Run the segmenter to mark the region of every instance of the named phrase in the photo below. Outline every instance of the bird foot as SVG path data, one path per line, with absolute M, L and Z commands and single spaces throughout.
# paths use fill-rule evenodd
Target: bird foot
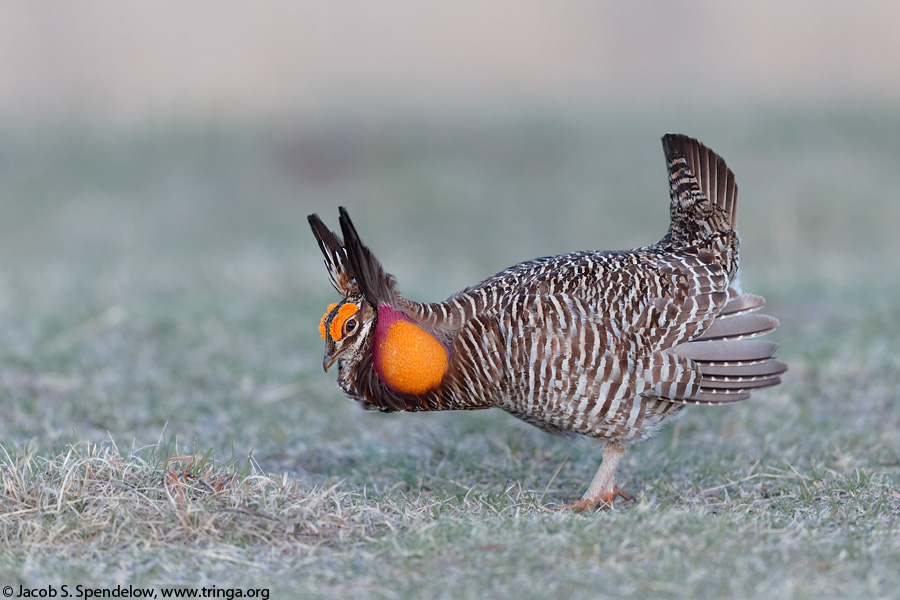
M 618 496 L 626 500 L 634 499 L 626 492 L 615 486 L 613 492 L 604 493 L 595 498 L 583 498 L 578 502 L 560 507 L 558 510 L 576 512 L 588 512 L 596 509 L 605 510 L 612 510 L 614 498 Z

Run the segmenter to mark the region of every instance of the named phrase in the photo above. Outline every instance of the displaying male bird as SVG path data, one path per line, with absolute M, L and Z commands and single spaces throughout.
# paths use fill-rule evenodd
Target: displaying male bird
M 776 343 L 749 339 L 773 331 L 778 323 L 773 317 L 754 313 L 766 303 L 762 297 L 740 291 L 735 177 L 722 159 L 695 139 L 668 133 L 662 139 L 668 170 L 671 201 L 669 231 L 658 243 L 629 251 L 583 251 L 519 263 L 438 303 L 417 303 L 401 297 L 395 280 L 362 242 L 345 208 L 340 208 L 341 239 L 314 214 L 308 217 L 334 286 L 343 299 L 327 308 L 319 328 L 325 342 L 324 369 L 338 362 L 338 384 L 346 395 L 368 409 L 389 412 L 500 408 L 548 432 L 580 434 L 603 440 L 602 463 L 584 496 L 571 508 L 584 510 L 611 506 L 615 496 L 629 497 L 616 486 L 616 468 L 629 446 L 656 433 L 664 423 L 680 415 L 688 404 L 719 404 L 747 400 L 752 390 L 776 385 L 787 366 L 773 358 Z

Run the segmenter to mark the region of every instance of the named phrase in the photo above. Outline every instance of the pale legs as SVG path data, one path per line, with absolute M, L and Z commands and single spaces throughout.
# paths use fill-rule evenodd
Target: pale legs
M 598 507 L 608 509 L 612 507 L 613 500 L 617 495 L 627 500 L 632 498 L 616 486 L 615 475 L 622 457 L 626 451 L 628 447 L 611 442 L 607 442 L 602 449 L 602 462 L 589 487 L 580 501 L 567 507 L 573 510 L 592 510 Z

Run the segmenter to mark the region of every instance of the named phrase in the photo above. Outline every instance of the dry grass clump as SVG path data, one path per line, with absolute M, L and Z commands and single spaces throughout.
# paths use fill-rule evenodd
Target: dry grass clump
M 338 483 L 329 487 L 306 485 L 294 475 L 273 476 L 261 472 L 250 458 L 240 464 L 217 465 L 209 455 L 183 454 L 162 457 L 158 446 L 125 454 L 113 443 L 101 445 L 83 442 L 68 446 L 64 452 L 45 458 L 32 449 L 11 451 L 0 445 L 0 535 L 9 548 L 63 550 L 74 545 L 102 550 L 127 544 L 167 544 L 204 543 L 212 540 L 240 545 L 264 544 L 294 551 L 367 539 L 377 532 L 396 529 L 401 522 L 415 517 L 415 513 L 401 513 L 368 500 L 359 493 L 340 491 Z

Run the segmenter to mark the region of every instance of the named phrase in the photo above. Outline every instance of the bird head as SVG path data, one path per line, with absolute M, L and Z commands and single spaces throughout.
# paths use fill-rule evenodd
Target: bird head
M 338 360 L 342 359 L 350 363 L 357 363 L 362 355 L 370 349 L 372 336 L 377 319 L 375 311 L 359 293 L 354 293 L 337 303 L 329 305 L 319 324 L 319 332 L 325 343 L 325 354 L 323 358 L 323 366 L 326 371 Z
M 327 228 L 315 214 L 309 217 L 310 224 L 322 250 L 332 283 L 343 297 L 340 302 L 330 305 L 320 321 L 320 333 L 326 345 L 323 365 L 326 370 L 338 360 L 342 373 L 354 370 L 363 362 L 371 366 L 380 381 L 392 392 L 406 394 L 421 394 L 439 385 L 448 367 L 449 352 L 446 344 L 427 330 L 404 310 L 393 276 L 385 272 L 371 250 L 362 243 L 345 209 L 340 208 L 340 218 L 343 240 Z
M 376 311 L 373 306 L 366 298 L 358 283 L 359 278 L 343 241 L 339 236 L 328 228 L 317 215 L 313 214 L 308 217 L 311 228 L 325 259 L 325 263 L 332 285 L 343 298 L 339 302 L 329 305 L 319 324 L 319 332 L 325 343 L 325 353 L 323 359 L 323 366 L 326 371 L 338 360 L 350 368 L 354 367 L 369 350 L 377 318 Z M 342 207 L 341 212 L 341 225 L 350 218 Z

